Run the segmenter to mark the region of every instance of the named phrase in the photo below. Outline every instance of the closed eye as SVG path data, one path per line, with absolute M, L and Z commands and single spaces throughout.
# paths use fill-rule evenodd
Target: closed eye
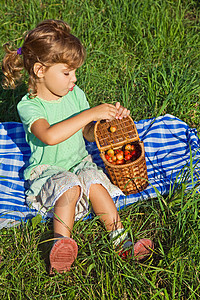
M 65 72 L 64 75 L 68 76 L 69 74 L 69 72 Z

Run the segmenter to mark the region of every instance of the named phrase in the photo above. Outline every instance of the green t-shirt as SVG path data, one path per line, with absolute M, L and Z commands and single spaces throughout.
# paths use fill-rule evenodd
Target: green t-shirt
M 67 119 L 89 108 L 89 104 L 83 91 L 76 85 L 73 90 L 63 97 L 57 100 L 47 101 L 36 97 L 32 99 L 28 98 L 28 94 L 24 96 L 17 106 L 18 112 L 24 127 L 26 136 L 26 140 L 30 146 L 31 150 L 31 156 L 29 161 L 29 165 L 24 172 L 24 178 L 28 180 L 32 169 L 39 165 L 47 164 L 64 168 L 68 170 L 80 162 L 88 153 L 85 147 L 85 143 L 82 132 L 82 129 L 66 140 L 56 145 L 51 146 L 43 143 L 31 133 L 30 129 L 32 124 L 39 119 L 45 119 L 52 125 Z

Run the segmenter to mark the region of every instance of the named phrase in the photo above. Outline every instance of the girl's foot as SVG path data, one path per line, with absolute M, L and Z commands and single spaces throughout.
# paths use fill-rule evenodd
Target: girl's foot
M 135 245 L 134 243 L 134 247 L 131 241 L 132 240 L 125 240 L 121 246 L 120 248 L 121 248 L 119 252 L 118 252 L 120 257 L 123 259 L 125 259 L 133 255 L 137 261 L 141 261 L 147 258 L 152 252 L 154 248 L 154 243 L 149 239 L 140 239 Z M 133 251 L 133 247 L 134 249 L 134 253 L 132 253 Z
M 53 246 L 50 253 L 49 257 L 50 261 L 50 274 L 54 274 L 55 269 L 58 273 L 62 273 L 66 271 L 69 271 L 72 264 L 76 258 L 78 253 L 78 247 L 76 243 L 72 238 L 69 238 L 65 237 L 67 238 L 62 238 L 57 241 L 56 242 Z

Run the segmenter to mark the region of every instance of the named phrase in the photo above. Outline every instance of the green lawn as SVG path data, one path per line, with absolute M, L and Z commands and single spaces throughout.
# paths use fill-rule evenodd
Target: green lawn
M 200 8 L 199 1 L 190 0 L 142 0 L 113 0 L 79 1 L 58 0 L 46 1 L 36 0 L 26 1 L 0 0 L 0 39 L 2 45 L 9 41 L 15 49 L 21 46 L 23 33 L 35 26 L 41 20 L 49 18 L 63 19 L 71 25 L 73 33 L 81 39 L 87 50 L 87 58 L 85 63 L 77 72 L 78 84 L 85 92 L 91 106 L 106 102 L 113 103 L 117 101 L 131 110 L 131 115 L 136 121 L 169 113 L 183 120 L 200 131 L 199 117 L 200 71 L 200 38 L 199 34 L 200 24 Z M 169 196 L 164 198 L 160 195 L 155 199 L 134 204 L 120 212 L 123 223 L 131 232 L 133 241 L 145 237 L 150 237 L 155 241 L 156 247 L 154 255 L 145 262 L 140 264 L 132 260 L 124 262 L 115 253 L 105 231 L 97 218 L 87 221 L 76 222 L 73 235 L 79 246 L 78 257 L 70 273 L 48 277 L 46 261 L 51 242 L 43 242 L 52 238 L 52 222 L 33 224 L 29 221 L 17 228 L 0 230 L 0 253 L 2 260 L 0 267 L 0 295 L 2 299 L 124 299 L 163 299 L 169 300 L 176 299 L 187 300 L 200 299 L 200 262 L 199 258 L 200 244 L 200 196 L 195 189 L 186 194 L 184 183 L 182 189 L 173 191 Z M 0 89 L 0 121 L 19 121 L 16 109 L 16 104 L 26 92 L 26 80 L 14 91 Z M 3 47 L 0 51 L 1 61 L 4 55 Z

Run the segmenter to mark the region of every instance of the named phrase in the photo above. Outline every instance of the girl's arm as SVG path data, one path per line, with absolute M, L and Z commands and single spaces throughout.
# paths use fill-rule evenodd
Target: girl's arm
M 51 126 L 46 119 L 40 119 L 34 122 L 31 127 L 31 132 L 39 139 L 44 143 L 48 145 L 55 145 L 66 140 L 78 131 L 83 128 L 89 123 L 93 121 L 103 120 L 101 119 L 111 120 L 116 117 L 117 111 L 116 106 L 109 104 L 102 104 L 100 105 L 82 112 L 75 116 Z

